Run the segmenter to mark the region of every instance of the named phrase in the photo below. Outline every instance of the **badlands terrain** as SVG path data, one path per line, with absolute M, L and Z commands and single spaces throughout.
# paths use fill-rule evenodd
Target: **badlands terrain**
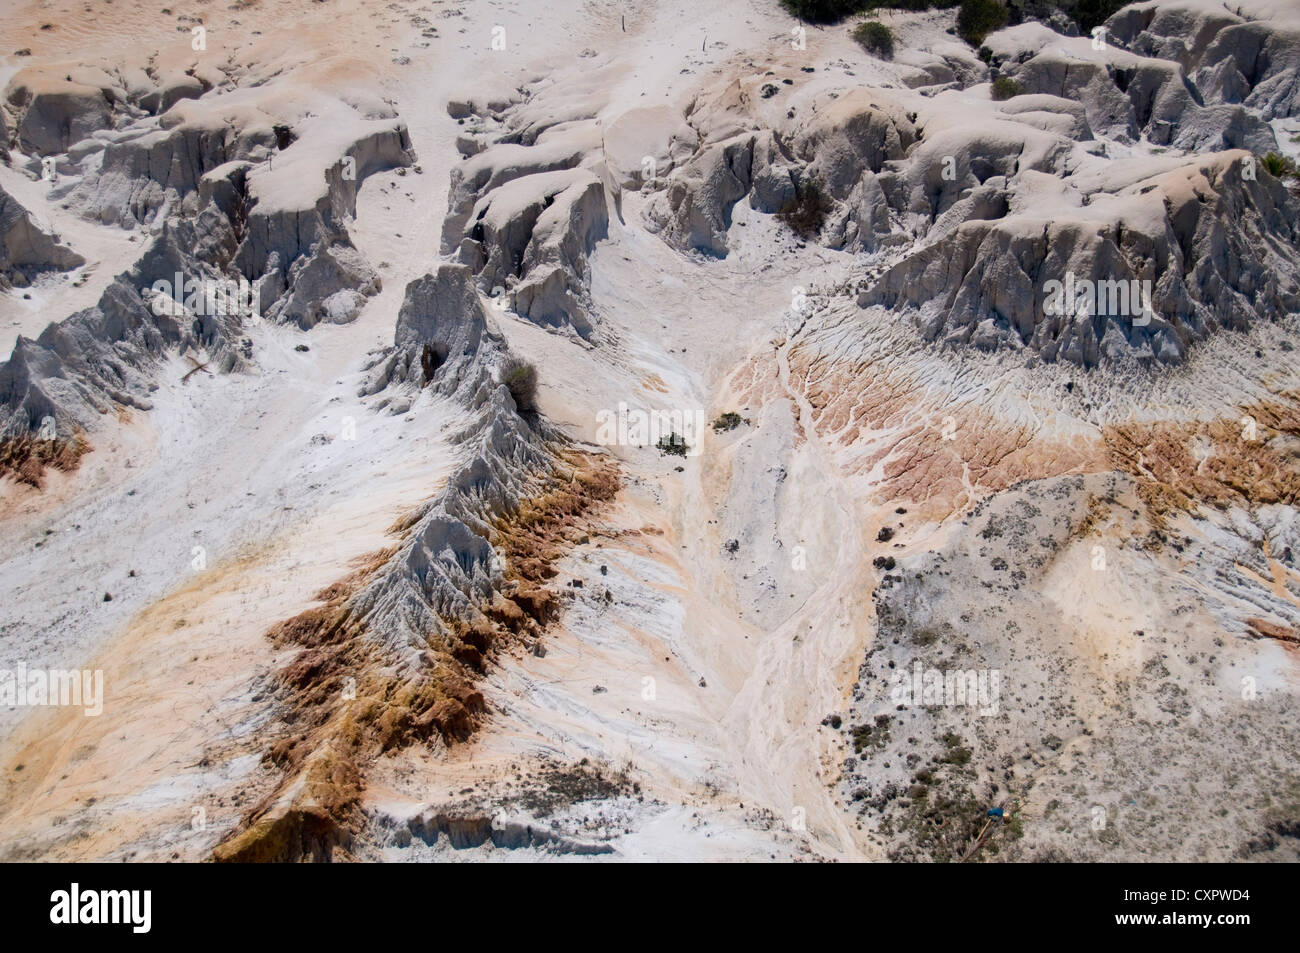
M 0 581 L 0 860 L 1264 861 L 1300 859 L 1300 197 L 1300 5 L 1291 0 L 1175 0 L 1119 5 L 1013 2 L 976 35 L 957 6 L 800 20 L 777 0 L 5 0 L 0 32 Z M 59 671 L 103 688 L 77 705 L 28 688 Z

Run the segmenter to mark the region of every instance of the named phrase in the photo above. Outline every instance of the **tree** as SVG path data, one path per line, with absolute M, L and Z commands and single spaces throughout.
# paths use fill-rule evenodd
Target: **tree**
M 864 11 L 869 5 L 868 0 L 781 0 L 783 7 L 792 15 L 813 24 L 832 24 L 840 22 L 849 16 Z
M 962 0 L 957 20 L 957 33 L 972 46 L 978 47 L 982 44 L 986 36 L 1006 25 L 1009 15 L 1007 9 L 1000 0 Z

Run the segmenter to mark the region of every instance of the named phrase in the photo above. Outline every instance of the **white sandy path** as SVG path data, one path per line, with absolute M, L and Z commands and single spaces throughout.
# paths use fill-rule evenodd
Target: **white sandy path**
M 380 767 L 367 797 L 384 812 L 404 815 L 417 803 L 452 804 L 467 785 L 504 777 L 521 755 L 571 760 L 594 756 L 616 767 L 626 766 L 660 806 L 646 810 L 616 848 L 625 858 L 700 859 L 815 855 L 845 858 L 871 857 L 869 845 L 858 843 L 831 797 L 840 758 L 837 733 L 818 725 L 830 713 L 842 710 L 870 628 L 870 588 L 864 588 L 863 534 L 874 534 L 878 524 L 835 486 L 834 464 L 816 439 L 794 446 L 794 414 L 811 433 L 810 409 L 790 395 L 764 409 L 761 426 L 743 439 L 761 441 L 760 455 L 790 471 L 777 525 L 763 523 L 771 508 L 767 483 L 734 462 L 730 440 L 706 433 L 701 457 L 666 457 L 651 449 L 610 447 L 626 467 L 626 490 L 606 523 L 629 536 L 596 535 L 564 562 L 558 582 L 581 578 L 583 586 L 559 627 L 546 636 L 546 657 L 507 657 L 488 679 L 493 719 L 472 745 L 456 749 L 435 769 L 417 752 Z M 624 401 L 635 407 L 706 410 L 710 418 L 733 407 L 721 384 L 752 350 L 771 350 L 783 334 L 794 287 L 832 282 L 851 270 L 851 259 L 815 248 L 799 249 L 774 221 L 737 207 L 739 247 L 725 262 L 690 263 L 639 228 L 639 196 L 625 196 L 626 228 L 616 224 L 594 257 L 594 296 L 612 340 L 601 345 L 599 364 L 585 346 L 508 317 L 501 323 L 514 344 L 543 368 L 543 406 L 549 416 L 586 440 L 596 439 L 596 412 Z M 780 596 L 757 624 L 732 579 L 754 555 L 729 565 L 717 517 L 728 506 L 763 532 L 809 543 L 812 582 L 798 578 L 789 561 L 769 567 L 780 580 Z M 771 812 L 772 830 L 754 821 L 754 811 Z

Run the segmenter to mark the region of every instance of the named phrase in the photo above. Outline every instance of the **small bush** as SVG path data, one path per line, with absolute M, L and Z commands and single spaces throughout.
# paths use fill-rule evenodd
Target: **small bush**
M 946 763 L 963 766 L 969 763 L 973 754 L 970 749 L 963 747 L 954 747 L 939 761 Z
M 656 445 L 662 454 L 676 455 L 686 457 L 688 448 L 684 438 L 675 432 L 667 436 L 662 436 Z
M 991 94 L 993 100 L 998 101 L 1006 100 L 1016 96 L 1024 94 L 1025 90 L 1019 83 L 1009 77 L 1001 76 L 993 81 Z
M 1280 179 L 1297 175 L 1297 167 L 1294 161 L 1275 152 L 1270 152 L 1261 157 L 1261 165 L 1274 177 Z
M 1007 8 L 998 0 L 962 0 L 957 19 L 957 34 L 974 47 L 979 47 L 987 35 L 1006 25 L 1009 17 Z
M 778 218 L 792 229 L 797 236 L 807 239 L 818 235 L 832 206 L 830 199 L 823 193 L 817 183 L 810 181 L 803 184 L 798 188 L 796 197 L 787 202 L 778 213 Z
M 715 419 L 712 423 L 712 429 L 717 433 L 734 430 L 740 425 L 743 419 L 740 415 L 734 412 L 726 412 Z
M 537 371 L 532 364 L 516 357 L 509 357 L 502 366 L 500 380 L 509 390 L 518 410 L 524 413 L 536 412 L 537 408 L 536 402 L 538 383 Z
M 859 24 L 853 31 L 852 36 L 866 52 L 883 59 L 892 59 L 894 51 L 894 43 L 892 31 L 880 21 L 871 20 Z

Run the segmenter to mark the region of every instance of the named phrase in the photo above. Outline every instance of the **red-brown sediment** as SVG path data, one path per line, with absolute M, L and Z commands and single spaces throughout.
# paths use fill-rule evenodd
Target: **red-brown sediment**
M 1245 620 L 1246 624 L 1258 636 L 1281 642 L 1288 647 L 1300 646 L 1300 636 L 1290 627 L 1271 622 L 1265 619 L 1253 617 Z
M 1202 504 L 1225 508 L 1231 505 L 1296 504 L 1300 501 L 1300 462 L 1293 439 L 1300 436 L 1300 394 L 1290 392 L 1270 401 L 1245 406 L 1231 419 L 1219 418 L 1205 422 L 1160 422 L 1107 427 L 1102 433 L 1114 467 L 1136 478 L 1140 495 L 1157 516 L 1176 510 L 1193 511 Z
M 43 440 L 29 435 L 25 435 L 0 441 L 0 475 L 8 474 L 18 482 L 29 485 L 38 490 L 43 489 L 45 469 L 52 468 L 66 472 L 76 471 L 80 463 L 80 458 L 91 449 L 79 432 L 68 439 Z
M 467 740 L 481 723 L 486 703 L 475 685 L 495 650 L 537 638 L 558 613 L 558 596 L 545 585 L 555 574 L 552 564 L 586 533 L 597 508 L 615 497 L 620 483 L 613 463 L 568 450 L 539 492 L 492 525 L 489 540 L 506 561 L 505 582 L 478 619 L 443 619 L 442 631 L 427 634 L 418 672 L 396 669 L 396 660 L 349 609 L 350 599 L 386 567 L 396 549 L 371 554 L 355 571 L 317 594 L 322 604 L 279 623 L 267 634 L 279 646 L 301 645 L 302 651 L 275 675 L 284 703 L 282 732 L 269 746 L 264 759 L 285 771 L 282 783 L 250 811 L 236 832 L 213 851 L 217 861 L 279 861 L 347 859 L 361 819 L 359 806 L 366 764 L 385 752 L 412 744 L 439 741 L 446 746 Z

